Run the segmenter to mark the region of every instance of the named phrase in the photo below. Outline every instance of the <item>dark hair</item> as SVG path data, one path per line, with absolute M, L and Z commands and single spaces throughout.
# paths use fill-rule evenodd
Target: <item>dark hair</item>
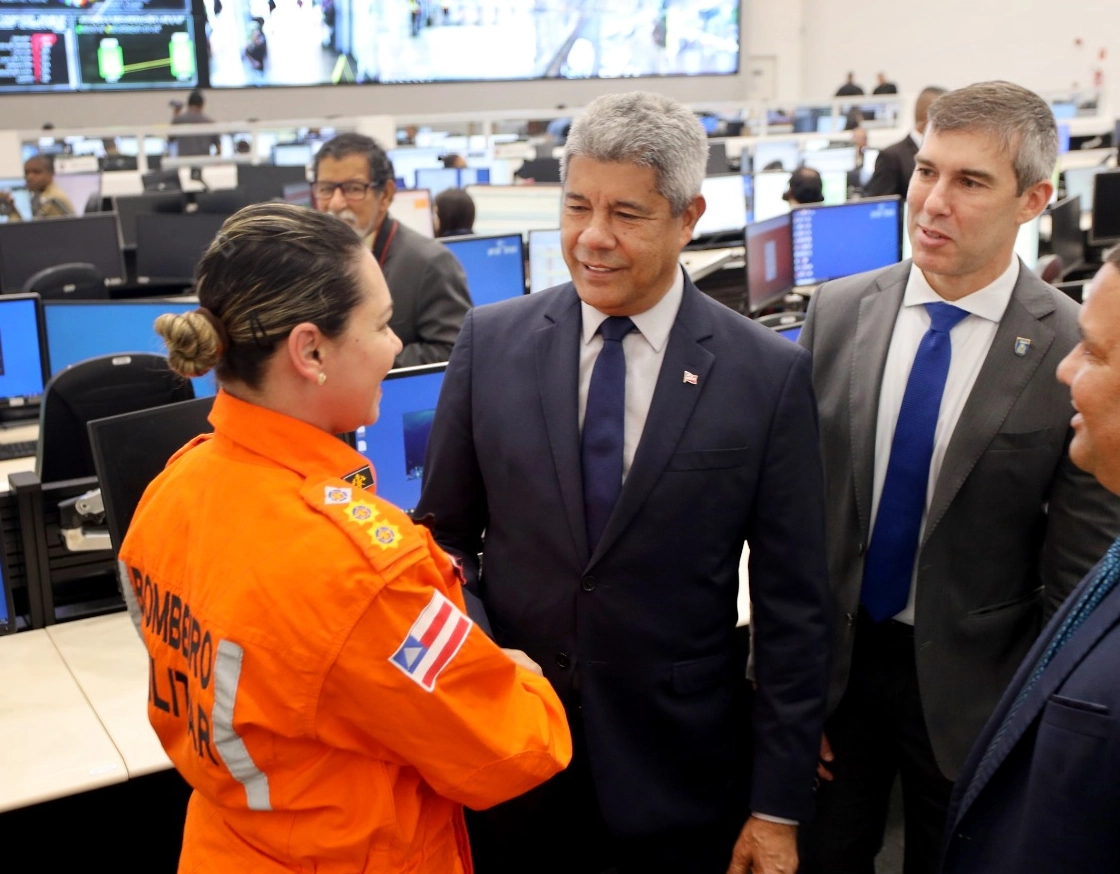
M 452 152 L 440 157 L 444 167 L 450 169 L 458 169 L 467 166 L 466 161 L 462 156 L 457 153 Z
M 25 161 L 25 165 L 33 161 L 40 161 L 45 165 L 48 172 L 53 175 L 55 171 L 54 159 L 52 155 L 45 153 L 39 153 L 32 156 Z
M 475 218 L 475 204 L 469 194 L 461 189 L 449 188 L 437 195 L 434 201 L 435 210 L 439 223 L 438 237 L 453 235 L 472 232 Z
M 195 106 L 200 107 L 204 105 L 205 99 L 203 93 L 200 89 L 193 89 L 191 92 L 187 100 L 187 105 L 193 107 Z
M 794 200 L 800 204 L 810 204 L 823 202 L 823 183 L 820 173 L 812 167 L 801 166 L 792 172 L 787 192 L 783 195 L 783 199 Z
M 184 376 L 198 376 L 214 368 L 220 381 L 236 380 L 258 389 L 266 362 L 299 322 L 312 322 L 328 337 L 337 337 L 345 330 L 351 313 L 364 297 L 357 280 L 358 260 L 365 245 L 345 223 L 331 215 L 283 203 L 269 202 L 246 207 L 229 218 L 202 257 L 197 270 L 196 287 L 200 304 L 218 323 L 217 327 L 199 309 L 180 315 L 165 314 L 156 319 L 155 330 L 166 340 L 171 367 Z
M 393 165 L 384 149 L 373 138 L 357 133 L 343 133 L 324 143 L 315 156 L 314 169 L 314 179 L 318 179 L 319 166 L 323 158 L 339 160 L 354 154 L 364 155 L 369 167 L 370 182 L 379 190 L 395 177 Z

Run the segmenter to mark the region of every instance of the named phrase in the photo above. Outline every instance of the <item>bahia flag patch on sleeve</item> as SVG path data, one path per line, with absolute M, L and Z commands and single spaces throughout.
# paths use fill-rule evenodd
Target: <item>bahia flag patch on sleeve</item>
M 437 678 L 461 647 L 473 623 L 451 601 L 438 591 L 434 591 L 432 599 L 422 611 L 412 626 L 403 642 L 389 660 L 412 680 L 429 692 L 433 690 Z

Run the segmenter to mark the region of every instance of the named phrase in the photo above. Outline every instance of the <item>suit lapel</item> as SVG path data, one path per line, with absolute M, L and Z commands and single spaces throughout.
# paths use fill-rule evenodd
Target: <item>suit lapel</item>
M 985 449 L 1032 378 L 1054 340 L 1054 332 L 1040 319 L 1054 310 L 1054 304 L 1049 294 L 1021 263 L 1020 275 L 989 351 L 948 445 L 930 504 L 923 541 L 928 539 Z M 1031 340 L 1026 355 L 1015 355 L 1016 340 L 1021 337 Z
M 707 385 L 707 376 L 716 357 L 702 343 L 712 334 L 712 325 L 696 287 L 686 278 L 681 306 L 667 342 L 665 353 L 643 431 L 618 501 L 591 559 L 597 561 L 628 526 L 663 473 L 680 440 L 697 401 Z M 697 376 L 696 384 L 684 383 L 683 376 L 685 370 Z
M 582 321 L 578 295 L 571 284 L 565 290 L 556 294 L 554 303 L 545 311 L 544 324 L 534 334 L 536 371 L 547 435 L 568 524 L 577 555 L 584 559 L 588 554 L 585 514 L 584 510 L 578 410 L 579 347 Z
M 885 273 L 860 301 L 852 353 L 852 366 L 849 371 L 849 425 L 851 434 L 850 449 L 857 508 L 859 514 L 861 535 L 865 542 L 870 532 L 875 448 L 879 401 L 884 369 L 896 318 L 903 299 L 909 268 L 907 263 Z

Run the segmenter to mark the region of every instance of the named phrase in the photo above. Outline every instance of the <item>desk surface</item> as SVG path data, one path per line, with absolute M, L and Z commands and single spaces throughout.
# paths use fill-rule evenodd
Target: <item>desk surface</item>
M 129 779 L 170 768 L 171 764 L 149 722 L 147 714 L 148 658 L 145 648 L 127 613 L 114 614 L 49 626 L 46 631 L 124 761 Z
M 694 282 L 712 273 L 734 258 L 743 256 L 744 250 L 742 246 L 718 249 L 698 250 L 686 250 L 681 253 L 680 261 L 687 271 L 689 276 Z
M 35 467 L 35 455 L 0 461 L 0 493 L 9 491 L 8 477 L 11 473 L 27 471 L 33 471 Z M 0 442 L 5 443 L 38 440 L 39 423 L 35 421 L 27 424 L 9 428 L 0 429 Z
M 0 784 L 0 811 L 19 808 L 125 781 L 129 777 L 123 760 L 45 629 L 6 636 L 0 640 L 0 748 L 3 752 L 4 772 Z

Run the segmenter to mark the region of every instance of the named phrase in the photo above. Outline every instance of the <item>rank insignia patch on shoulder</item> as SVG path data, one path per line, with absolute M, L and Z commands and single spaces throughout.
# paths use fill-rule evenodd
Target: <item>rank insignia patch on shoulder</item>
M 350 502 L 352 498 L 352 489 L 333 486 L 325 486 L 324 504 L 328 505 L 337 504 L 346 504 Z
M 374 475 L 371 466 L 367 465 L 344 475 L 341 478 L 357 489 L 367 489 L 373 487 L 375 483 Z
M 346 507 L 344 511 L 348 521 L 363 527 L 372 544 L 378 546 L 382 551 L 400 548 L 402 537 L 400 528 L 381 516 L 374 504 L 359 500 L 352 500 Z

